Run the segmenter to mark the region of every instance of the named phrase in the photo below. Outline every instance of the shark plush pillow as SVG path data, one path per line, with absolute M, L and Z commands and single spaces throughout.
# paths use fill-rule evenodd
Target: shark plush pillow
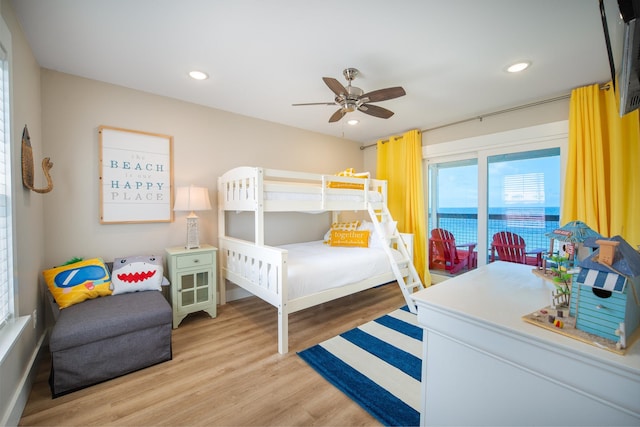
M 163 271 L 163 260 L 161 256 L 132 256 L 124 258 L 118 258 L 114 259 L 111 279 L 113 295 L 132 292 L 151 290 L 156 290 L 160 291 L 164 280 Z

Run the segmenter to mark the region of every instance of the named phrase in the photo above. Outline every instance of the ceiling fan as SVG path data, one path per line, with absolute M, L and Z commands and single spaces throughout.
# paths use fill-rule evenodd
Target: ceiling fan
M 325 84 L 336 94 L 334 102 L 291 104 L 295 106 L 318 105 L 339 105 L 340 107 L 329 119 L 329 123 L 338 122 L 346 113 L 358 110 L 364 113 L 375 117 L 387 119 L 394 115 L 393 111 L 371 104 L 373 102 L 379 102 L 403 96 L 407 93 L 401 86 L 381 89 L 366 93 L 361 89 L 350 84 L 360 72 L 354 68 L 347 68 L 342 72 L 349 84 L 345 87 L 337 80 L 330 77 L 322 77 Z

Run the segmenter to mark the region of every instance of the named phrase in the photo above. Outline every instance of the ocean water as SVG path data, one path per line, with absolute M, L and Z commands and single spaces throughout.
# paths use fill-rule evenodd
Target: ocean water
M 526 243 L 527 249 L 545 249 L 549 247 L 549 240 L 545 234 L 559 228 L 559 207 L 511 207 L 493 208 L 489 210 L 488 229 L 488 236 L 489 242 L 495 233 L 502 231 L 510 231 L 523 237 Z M 478 227 L 477 208 L 440 208 L 438 212 L 439 218 L 439 227 L 446 229 L 453 233 L 457 243 L 464 243 L 477 242 L 477 231 Z M 435 228 L 430 217 L 429 222 L 429 230 Z

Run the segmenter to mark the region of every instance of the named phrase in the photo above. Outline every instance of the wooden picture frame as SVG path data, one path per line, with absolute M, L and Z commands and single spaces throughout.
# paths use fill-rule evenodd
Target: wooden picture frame
M 173 136 L 164 135 L 100 125 L 98 129 L 99 134 L 100 174 L 100 220 L 101 224 L 168 222 L 173 221 L 173 148 Z

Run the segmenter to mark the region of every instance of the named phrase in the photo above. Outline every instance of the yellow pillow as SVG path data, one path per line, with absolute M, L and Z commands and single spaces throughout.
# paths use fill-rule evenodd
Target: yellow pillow
M 95 258 L 57 267 L 43 271 L 43 275 L 49 289 L 60 308 L 62 309 L 89 299 L 109 295 L 113 292 L 110 289 L 110 275 L 102 259 Z
M 326 244 L 331 244 L 331 232 L 334 230 L 357 230 L 360 225 L 360 221 L 358 220 L 347 222 L 336 222 L 332 224 L 330 228 L 325 235 L 324 242 Z
M 368 247 L 369 237 L 369 230 L 331 230 L 330 246 L 355 247 Z
M 355 169 L 353 168 L 348 168 L 336 174 L 336 176 L 354 176 L 355 174 Z
M 331 188 L 361 189 L 364 189 L 364 184 L 347 183 L 343 182 L 336 182 L 332 181 L 328 183 L 328 187 Z M 359 173 L 361 174 L 356 173 L 354 168 L 349 168 L 345 170 L 334 175 L 337 176 L 350 177 L 360 178 L 364 179 L 364 178 L 368 177 L 368 173 Z

